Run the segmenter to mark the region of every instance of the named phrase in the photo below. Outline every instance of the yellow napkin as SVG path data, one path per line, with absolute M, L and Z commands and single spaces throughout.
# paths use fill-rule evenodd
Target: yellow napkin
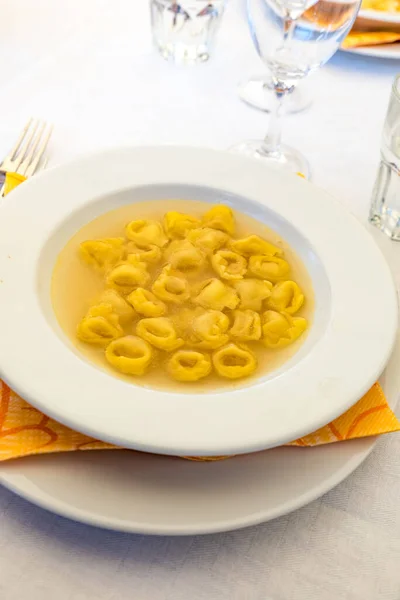
M 0 461 L 36 454 L 82 450 L 118 449 L 113 445 L 99 441 L 70 429 L 51 419 L 30 405 L 10 389 L 5 383 L 0 380 Z M 289 444 L 295 446 L 314 446 L 351 439 L 382 434 L 400 430 L 400 423 L 388 405 L 380 385 L 376 383 L 354 406 L 341 416 L 322 428 Z M 5 189 L 6 194 L 26 179 L 16 174 L 7 174 Z M 216 460 L 228 457 L 213 457 L 209 458 L 191 457 L 192 460 Z
M 5 383 L 0 380 L 0 461 L 36 454 L 82 450 L 104 450 L 118 449 L 116 446 L 99 441 L 70 429 L 53 420 L 31 406 L 10 389 Z M 295 446 L 314 446 L 351 439 L 382 434 L 400 430 L 400 423 L 388 405 L 380 385 L 376 383 L 365 396 L 343 415 L 317 431 L 288 444 Z
M 26 179 L 25 177 L 17 173 L 8 172 L 6 175 L 3 188 L 2 190 L 3 196 L 5 196 L 14 189 L 21 183 L 27 180 Z

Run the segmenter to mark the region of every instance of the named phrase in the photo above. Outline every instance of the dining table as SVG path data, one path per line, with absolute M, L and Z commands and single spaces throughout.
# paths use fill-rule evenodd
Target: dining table
M 400 434 L 391 434 L 380 438 L 373 452 L 353 474 L 325 495 L 297 511 L 264 524 L 230 532 L 180 537 L 148 536 L 110 531 L 74 522 L 41 509 L 0 486 L 0 598 L 13 600 L 400 600 Z M 152 46 L 149 0 L 15 0 L 1 5 L 0 156 L 5 155 L 30 115 L 55 125 L 48 151 L 48 169 L 82 154 L 116 146 L 174 144 L 225 149 L 244 139 L 259 138 L 267 131 L 269 115 L 239 101 L 237 84 L 250 76 L 268 74 L 252 44 L 246 20 L 244 0 L 229 0 L 210 60 L 200 65 L 185 67 L 165 61 Z M 339 51 L 325 66 L 302 82 L 302 88 L 313 99 L 306 111 L 284 117 L 284 141 L 301 150 L 311 165 L 312 183 L 330 192 L 364 224 L 385 252 L 400 287 L 400 245 L 367 224 L 369 204 L 380 157 L 380 137 L 393 79 L 400 68 L 400 62 Z

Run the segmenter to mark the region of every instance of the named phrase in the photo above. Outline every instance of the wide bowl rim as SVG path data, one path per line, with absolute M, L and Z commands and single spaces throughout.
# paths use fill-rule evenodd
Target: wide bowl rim
M 7 198 L 0 210 L 0 237 L 3 241 L 0 259 L 0 302 L 4 308 L 0 315 L 3 342 L 0 349 L 0 373 L 4 380 L 32 405 L 69 427 L 119 446 L 164 454 L 202 455 L 245 453 L 280 445 L 314 431 L 348 409 L 364 394 L 384 369 L 394 343 L 397 326 L 397 298 L 389 267 L 375 243 L 361 224 L 327 193 L 297 177 L 270 170 L 258 162 L 225 152 L 198 148 L 150 147 L 116 148 L 77 159 L 46 172 L 21 186 Z M 132 386 L 88 366 L 71 353 L 47 325 L 38 302 L 35 275 L 41 249 L 55 226 L 73 210 L 98 197 L 143 184 L 165 183 L 178 181 L 190 185 L 211 186 L 261 202 L 291 222 L 318 250 L 328 275 L 332 293 L 332 318 L 322 339 L 301 362 L 282 375 L 265 383 L 232 391 L 223 403 L 215 394 L 188 396 L 160 392 Z M 26 239 L 27 253 L 16 238 Z M 279 190 L 266 198 L 264 189 Z M 25 339 L 22 354 L 20 339 Z

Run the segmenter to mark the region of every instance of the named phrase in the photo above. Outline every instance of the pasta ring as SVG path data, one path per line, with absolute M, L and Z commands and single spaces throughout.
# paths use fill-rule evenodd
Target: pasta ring
M 149 343 L 139 337 L 133 336 L 124 336 L 110 343 L 106 348 L 105 355 L 108 362 L 122 373 L 132 375 L 143 375 L 150 365 L 153 351 Z
M 113 308 L 111 304 L 100 304 L 91 308 L 79 324 L 77 328 L 77 337 L 83 342 L 96 345 L 105 346 L 111 341 L 123 335 L 123 331 L 119 323 L 118 316 L 113 312 Z
M 188 282 L 181 276 L 172 269 L 171 265 L 167 265 L 159 276 L 154 282 L 152 286 L 152 292 L 160 299 L 166 302 L 177 304 L 183 304 L 190 296 L 190 292 Z
M 175 350 L 184 344 L 184 340 L 178 337 L 174 326 L 171 320 L 165 317 L 159 317 L 157 318 L 146 318 L 139 321 L 136 327 L 136 332 L 140 337 L 148 342 L 152 345 L 162 350 L 169 351 Z
M 145 248 L 151 245 L 155 245 L 161 247 L 165 246 L 168 242 L 168 239 L 165 234 L 162 226 L 159 222 L 152 220 L 135 220 L 127 224 L 125 230 L 126 236 L 136 244 L 137 246 Z
M 292 317 L 291 315 L 284 313 L 280 313 L 270 310 L 264 313 L 262 329 L 263 333 L 263 343 L 270 348 L 282 348 L 288 346 L 301 336 L 303 332 L 307 329 L 307 320 L 301 317 Z
M 257 358 L 251 351 L 244 346 L 240 346 L 234 343 L 230 343 L 215 351 L 212 356 L 212 361 L 215 369 L 220 376 L 231 379 L 235 379 L 245 377 L 253 373 L 257 367 Z
M 210 357 L 206 354 L 193 350 L 180 350 L 172 355 L 167 367 L 169 374 L 176 380 L 184 382 L 196 381 L 207 376 L 212 371 L 212 365 Z
M 262 332 L 260 315 L 255 311 L 247 309 L 248 310 L 237 310 L 233 311 L 233 315 L 234 321 L 229 333 L 234 338 L 238 341 L 249 341 L 260 340 Z
M 285 313 L 293 315 L 301 308 L 304 302 L 304 296 L 298 284 L 293 281 L 288 280 L 286 281 L 278 282 L 273 288 L 267 303 L 268 308 L 280 312 L 284 311 Z
M 231 280 L 242 280 L 247 270 L 247 262 L 245 258 L 235 252 L 228 250 L 219 250 L 212 256 L 211 261 L 212 266 L 217 273 L 222 279 Z
M 138 288 L 128 295 L 127 300 L 135 309 L 138 313 L 147 317 L 159 317 L 165 314 L 167 310 L 166 305 L 151 292 L 143 288 Z
M 289 264 L 285 259 L 270 255 L 257 255 L 249 257 L 249 272 L 257 277 L 274 282 L 281 280 L 289 274 L 290 270 Z

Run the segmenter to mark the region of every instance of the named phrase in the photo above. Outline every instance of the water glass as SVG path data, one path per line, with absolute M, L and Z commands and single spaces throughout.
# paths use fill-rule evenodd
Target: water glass
M 393 240 L 400 241 L 400 75 L 398 75 L 393 84 L 381 141 L 381 161 L 373 192 L 369 220 Z
M 335 53 L 351 28 L 357 15 L 361 0 L 247 0 L 247 14 L 250 31 L 256 51 L 266 66 L 272 79 L 275 99 L 275 108 L 271 113 L 268 133 L 264 139 L 248 140 L 235 145 L 232 150 L 256 158 L 273 167 L 301 173 L 305 176 L 309 176 L 308 162 L 298 150 L 282 143 L 282 118 L 284 114 L 286 101 L 294 91 L 299 82 L 326 63 Z
M 224 10 L 225 0 L 150 0 L 153 38 L 156 46 L 164 58 L 180 64 L 194 64 L 208 60 Z

